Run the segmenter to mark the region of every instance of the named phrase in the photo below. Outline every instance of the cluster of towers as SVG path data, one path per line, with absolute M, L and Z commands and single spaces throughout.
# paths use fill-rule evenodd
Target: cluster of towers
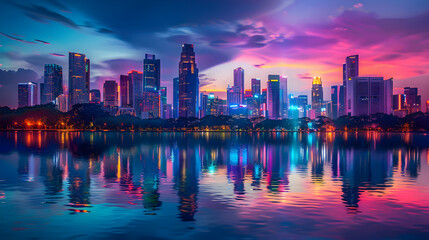
M 268 75 L 266 88 L 262 90 L 260 78 L 251 78 L 251 89 L 245 89 L 245 70 L 240 67 L 233 70 L 233 80 L 234 84 L 226 88 L 227 100 L 221 99 L 213 93 L 200 93 L 198 71 L 193 44 L 183 44 L 179 64 L 178 77 L 173 79 L 173 104 L 167 104 L 167 87 L 161 87 L 161 62 L 152 54 L 146 54 L 143 62 L 142 71 L 132 70 L 126 75 L 120 75 L 119 83 L 115 80 L 105 80 L 103 87 L 103 96 L 99 89 L 90 89 L 90 60 L 83 54 L 69 52 L 69 77 L 68 86 L 64 88 L 62 67 L 55 64 L 46 64 L 44 71 L 44 81 L 38 90 L 38 84 L 33 82 L 18 84 L 18 107 L 35 106 L 40 93 L 40 104 L 55 103 L 61 111 L 70 111 L 75 104 L 86 103 L 101 104 L 104 110 L 113 115 L 130 114 L 144 119 L 153 118 L 203 117 L 209 115 L 229 115 L 241 117 L 261 117 L 273 119 L 308 117 L 312 119 L 321 116 L 336 118 L 343 115 L 355 116 L 379 113 L 392 114 L 400 116 L 420 111 L 421 99 L 417 88 L 404 88 L 404 94 L 393 95 L 393 80 L 380 77 L 364 77 L 359 75 L 359 55 L 354 55 L 346 57 L 343 67 L 343 81 L 342 85 L 331 86 L 331 101 L 324 101 L 322 82 L 321 77 L 314 77 L 311 90 L 311 102 L 309 103 L 307 95 L 288 95 L 287 77 L 279 75 Z

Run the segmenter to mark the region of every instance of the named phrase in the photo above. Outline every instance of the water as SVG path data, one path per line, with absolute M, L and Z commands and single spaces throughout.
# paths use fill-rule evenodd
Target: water
M 369 133 L 360 134 L 314 133 L 133 133 L 126 132 L 60 133 L 35 131 L 31 132 L 0 132 L 0 239 L 171 239 L 405 239 L 429 239 L 429 136 L 425 134 L 391 134 Z

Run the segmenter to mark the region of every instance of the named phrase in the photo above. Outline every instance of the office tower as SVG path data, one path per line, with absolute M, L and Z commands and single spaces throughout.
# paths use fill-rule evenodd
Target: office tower
M 392 101 L 393 95 L 393 79 L 391 78 L 389 79 L 384 80 L 384 91 L 383 98 L 384 96 L 383 105 L 384 109 L 383 113 L 388 114 L 390 114 L 389 115 L 393 113 Z
M 315 77 L 313 78 L 312 87 L 312 109 L 314 109 L 316 113 L 316 117 L 321 115 L 321 109 L 323 101 L 323 89 L 322 84 L 321 77 Z
M 145 58 L 143 62 L 143 74 L 144 72 L 143 81 L 144 91 L 159 91 L 160 89 L 160 72 L 161 74 L 160 68 L 161 68 L 160 64 L 160 60 L 155 58 L 155 55 L 151 54 L 145 54 Z
M 195 54 L 192 44 L 183 44 L 182 49 L 181 58 L 179 64 L 179 117 L 197 117 L 199 87 L 198 70 L 195 59 Z
M 421 97 L 422 96 L 418 95 L 418 90 L 417 88 L 405 87 L 404 89 L 405 101 L 408 114 L 419 112 L 421 108 Z
M 232 106 L 239 105 L 242 100 L 241 91 L 240 87 L 236 86 L 231 86 L 233 87 L 228 86 L 227 89 L 227 103 L 228 109 Z
M 29 107 L 37 105 L 38 96 L 37 95 L 38 90 L 37 87 L 37 83 L 31 82 L 27 82 L 29 83 L 19 83 L 18 86 L 18 108 L 27 107 Z
M 126 108 L 133 107 L 133 87 L 132 78 L 131 78 L 127 75 L 120 75 L 120 106 L 124 108 Z
M 118 105 L 118 85 L 116 81 L 112 80 L 106 80 L 103 87 L 103 98 L 104 106 L 107 107 L 117 107 Z
M 43 92 L 43 97 L 42 99 L 42 95 L 41 96 L 41 100 L 44 99 L 40 103 L 43 104 L 54 102 L 59 95 L 63 93 L 63 80 L 62 67 L 56 64 L 46 64 L 44 68 L 44 76 L 43 91 L 41 89 L 41 94 L 42 94 Z
M 40 99 L 39 103 L 42 104 L 46 104 L 48 103 L 45 93 L 45 85 L 44 83 L 40 83 L 39 86 L 39 93 Z
M 252 78 L 251 80 L 251 84 L 252 94 L 255 95 L 260 95 L 261 93 L 261 80 L 258 78 Z
M 241 97 L 240 104 L 241 104 L 245 101 L 243 100 L 244 96 L 244 69 L 240 67 L 235 69 L 234 70 L 234 87 L 239 87 L 241 92 Z
M 357 55 L 350 55 L 352 56 L 347 56 L 345 60 L 345 64 L 343 66 L 343 74 L 344 98 L 341 99 L 340 105 L 342 105 L 344 110 L 341 114 L 342 115 L 346 115 L 349 113 L 348 110 L 348 102 L 346 101 L 348 92 L 347 89 L 348 82 L 354 77 L 358 77 L 359 75 L 359 56 Z
M 90 89 L 90 103 L 96 104 L 100 104 L 101 102 L 101 95 L 100 90 L 96 89 L 92 89 L 91 91 Z
M 339 114 L 339 105 L 340 107 L 339 99 L 340 101 L 339 90 L 340 86 L 331 86 L 331 93 L 332 111 L 333 119 L 334 119 L 338 118 Z
M 344 85 L 340 85 L 338 89 L 338 112 L 337 116 L 339 117 L 340 116 L 348 114 L 346 112 L 345 102 L 346 100 L 346 87 Z
M 164 115 L 163 114 L 164 105 L 167 104 L 167 87 L 160 87 L 160 102 L 161 106 L 160 104 L 161 110 L 161 118 L 165 119 Z
M 210 115 L 211 114 L 207 114 L 208 99 L 208 95 L 201 93 L 200 96 L 200 110 L 199 117 L 202 118 L 208 115 Z
M 351 116 L 369 115 L 379 113 L 385 113 L 386 109 L 386 105 L 391 105 L 391 98 L 393 89 L 390 85 L 392 80 L 385 80 L 381 77 L 354 77 L 348 80 L 347 93 L 348 111 Z
M 308 96 L 306 95 L 299 95 L 296 100 L 296 104 L 298 108 L 302 108 L 304 111 L 304 112 L 308 109 L 306 109 L 308 105 Z
M 174 78 L 173 81 L 173 118 L 178 118 L 179 114 L 179 78 Z
M 90 87 L 90 59 L 86 58 L 85 63 L 85 74 L 86 88 L 88 92 L 88 99 L 89 97 L 89 92 L 91 88 Z
M 260 102 L 260 108 L 261 116 L 266 117 L 267 117 L 268 113 L 267 112 L 267 89 L 262 89 L 261 97 Z
M 172 118 L 172 105 L 170 104 L 166 104 L 162 105 L 162 111 L 163 119 L 168 119 Z
M 345 72 L 345 79 L 346 81 L 351 80 L 351 78 L 359 76 L 359 56 L 357 55 L 353 55 L 346 57 Z M 343 83 L 344 85 L 344 81 L 343 79 Z
M 403 94 L 392 95 L 392 108 L 394 111 L 399 110 L 405 110 L 406 108 L 405 95 Z
M 161 117 L 160 98 L 159 92 L 146 91 L 144 92 L 143 93 L 143 107 L 141 115 L 142 120 L 143 119 L 148 119 L 157 118 Z
M 71 110 L 74 104 L 83 103 L 89 103 L 89 79 L 87 80 L 89 77 L 89 62 L 85 55 L 83 54 L 69 52 L 69 79 L 68 96 L 68 100 L 69 110 Z
M 143 108 L 143 72 L 133 70 L 128 72 L 128 77 L 131 84 L 132 82 L 132 106 L 134 107 L 136 114 L 136 116 L 140 117 L 141 112 Z
M 285 118 L 287 117 L 288 111 L 288 100 L 287 81 L 287 76 L 280 76 L 279 82 L 280 86 L 280 117 Z
M 267 100 L 268 118 L 271 119 L 277 119 L 281 118 L 280 111 L 280 84 L 279 79 L 280 81 L 280 76 L 278 75 L 268 75 L 267 90 Z

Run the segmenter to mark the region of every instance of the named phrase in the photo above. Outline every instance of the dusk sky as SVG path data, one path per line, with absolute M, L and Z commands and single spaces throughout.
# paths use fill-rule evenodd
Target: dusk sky
M 17 106 L 17 83 L 31 81 L 41 82 L 44 64 L 55 63 L 63 67 L 65 84 L 68 79 L 68 51 L 83 53 L 91 60 L 91 88 L 102 89 L 103 81 L 113 79 L 119 81 L 119 75 L 132 70 L 142 71 L 142 61 L 145 53 L 151 53 L 161 60 L 161 85 L 168 87 L 169 97 L 171 103 L 172 79 L 177 76 L 181 46 L 184 42 L 194 44 L 200 75 L 201 90 L 214 91 L 225 91 L 227 84 L 233 84 L 233 69 L 242 66 L 245 70 L 246 88 L 250 88 L 250 79 L 254 77 L 261 78 L 265 88 L 268 74 L 279 74 L 288 76 L 288 92 L 295 94 L 309 94 L 312 76 L 321 76 L 326 100 L 330 100 L 330 86 L 342 83 L 342 66 L 346 55 L 360 54 L 360 75 L 376 75 L 394 79 L 394 93 L 407 86 L 418 87 L 424 103 L 429 97 L 429 0 L 251 0 L 125 1 L 104 0 L 100 1 L 77 0 L 69 1 L 50 0 L 28 1 L 0 0 L 0 105 Z M 28 69 L 16 71 L 20 68 Z

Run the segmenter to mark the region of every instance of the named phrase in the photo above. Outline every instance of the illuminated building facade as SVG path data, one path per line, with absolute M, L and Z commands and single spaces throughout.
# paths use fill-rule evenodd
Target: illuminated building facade
M 255 95 L 255 94 L 257 95 L 261 95 L 261 80 L 258 78 L 252 78 L 251 80 L 251 84 L 252 94 Z
M 38 92 L 37 83 L 31 82 L 27 82 L 29 83 L 19 83 L 18 86 L 18 108 L 27 107 L 29 107 L 37 105 L 38 96 L 37 93 Z
M 96 104 L 100 104 L 101 102 L 101 95 L 100 90 L 96 89 L 92 89 L 91 91 L 90 89 L 90 103 Z
M 133 70 L 129 72 L 128 73 L 128 77 L 130 81 L 131 84 L 132 82 L 132 106 L 134 107 L 136 114 L 139 118 L 143 107 L 143 72 Z
M 242 104 L 244 101 L 244 69 L 240 67 L 235 69 L 234 70 L 234 87 L 236 87 L 240 88 L 241 96 L 240 104 Z
M 198 117 L 198 111 L 197 113 L 198 105 L 199 87 L 198 70 L 195 59 L 195 53 L 192 44 L 183 44 L 182 49 L 181 58 L 179 64 L 179 117 Z
M 63 93 L 63 80 L 62 67 L 56 64 L 46 64 L 44 68 L 44 80 L 43 87 L 41 87 L 41 104 L 44 104 L 54 102 L 59 95 Z
M 132 79 L 131 77 L 130 79 L 128 75 L 120 75 L 120 106 L 124 108 L 128 108 L 133 107 L 133 86 Z
M 103 87 L 103 97 L 104 107 L 117 107 L 118 105 L 118 85 L 116 81 L 112 80 L 106 80 Z
M 179 114 L 179 78 L 174 78 L 173 81 L 173 118 L 178 118 Z
M 267 90 L 267 100 L 268 118 L 271 119 L 277 119 L 281 118 L 280 107 L 280 76 L 278 75 L 268 75 Z
M 69 76 L 68 99 L 69 111 L 74 104 L 83 103 L 89 103 L 89 92 L 90 88 L 89 83 L 90 85 L 89 78 L 90 74 L 89 61 L 84 54 L 69 52 Z
M 288 110 L 288 99 L 287 80 L 287 76 L 280 76 L 279 82 L 280 84 L 280 114 L 282 118 L 287 118 Z
M 145 54 L 145 58 L 143 61 L 143 71 L 144 75 L 143 77 L 144 91 L 159 91 L 160 89 L 160 75 L 161 71 L 160 60 L 155 58 L 155 55 L 151 54 Z
M 312 89 L 311 91 L 312 95 L 312 99 L 311 106 L 312 104 L 312 109 L 314 109 L 316 113 L 316 117 L 321 115 L 321 111 L 323 100 L 323 89 L 322 84 L 321 77 L 314 77 L 313 80 L 312 85 Z

